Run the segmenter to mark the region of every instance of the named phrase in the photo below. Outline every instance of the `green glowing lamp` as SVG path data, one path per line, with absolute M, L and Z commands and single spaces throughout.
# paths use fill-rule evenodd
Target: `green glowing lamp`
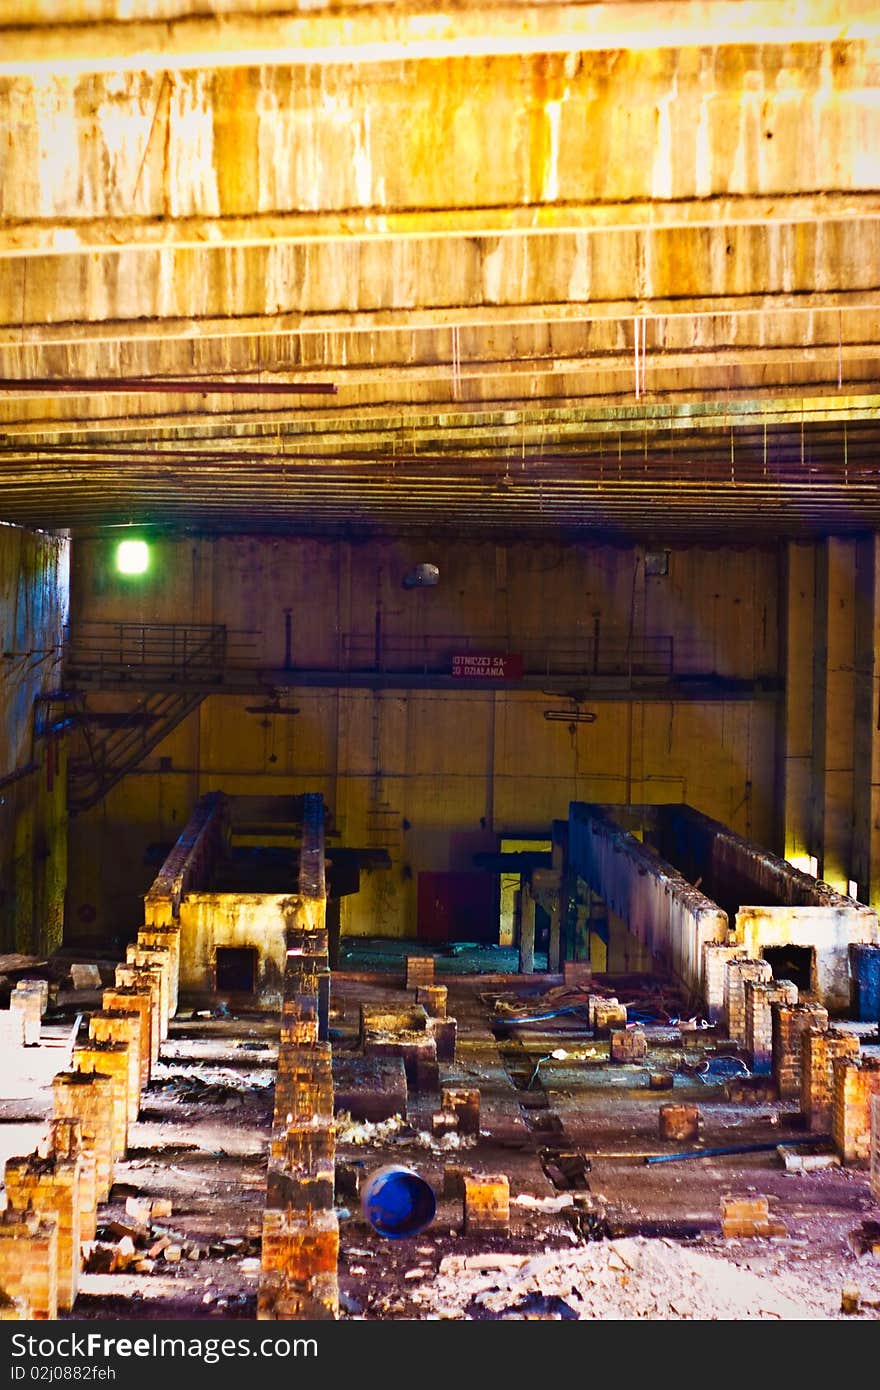
M 120 574 L 127 575 L 141 575 L 147 571 L 149 564 L 149 548 L 146 541 L 131 539 L 120 542 L 116 551 L 116 567 Z

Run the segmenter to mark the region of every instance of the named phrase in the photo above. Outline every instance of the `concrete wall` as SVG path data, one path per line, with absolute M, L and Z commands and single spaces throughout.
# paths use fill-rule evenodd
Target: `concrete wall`
M 877 917 L 874 912 L 843 900 L 835 904 L 807 907 L 743 906 L 736 916 L 735 929 L 736 941 L 745 945 L 750 958 L 760 957 L 767 948 L 790 945 L 811 948 L 815 952 L 812 985 L 819 1002 L 834 1012 L 850 1012 L 852 988 L 849 949 L 851 944 L 880 942 Z
M 566 816 L 570 800 L 687 800 L 765 842 L 773 843 L 776 712 L 771 699 L 718 702 L 587 701 L 597 722 L 573 726 L 544 720 L 544 710 L 571 707 L 566 699 L 537 691 L 381 691 L 293 686 L 283 700 L 301 711 L 293 718 L 246 712 L 255 699 L 212 696 L 98 807 L 74 820 L 68 928 L 74 933 L 94 916 L 107 934 L 135 928 L 159 859 L 145 863 L 146 846 L 173 843 L 202 792 L 220 787 L 232 794 L 322 792 L 344 845 L 388 847 L 393 868 L 363 875 L 361 892 L 342 901 L 344 932 L 414 935 L 419 872 L 470 870 L 474 852 L 497 848 L 498 837 L 546 838 L 552 817 Z M 671 634 L 679 669 L 750 678 L 777 673 L 777 555 L 771 551 L 672 550 L 668 576 L 645 577 L 642 550 L 579 545 L 365 543 L 242 537 L 158 541 L 147 579 L 123 582 L 113 573 L 110 543 L 78 540 L 74 550 L 73 603 L 78 620 L 215 621 L 257 632 L 254 663 L 280 665 L 284 658 L 284 609 L 292 609 L 294 666 L 334 666 L 354 635 L 372 643 L 377 617 L 389 641 L 425 649 L 419 635 L 454 634 L 515 652 L 542 642 L 555 654 L 592 635 L 597 620 L 603 637 Z M 439 565 L 437 588 L 404 590 L 401 577 L 420 560 Z
M 66 539 L 0 524 L 0 949 L 44 953 L 61 943 L 67 858 L 66 771 L 66 738 L 35 736 L 34 712 L 37 695 L 60 685 L 60 646 L 69 603 L 69 545 Z
M 596 806 L 572 805 L 569 818 L 568 865 L 600 895 L 610 909 L 624 921 L 632 934 L 647 947 L 650 953 L 696 994 L 704 994 L 703 968 L 704 948 L 709 943 L 726 943 L 730 932 L 727 915 L 668 864 L 664 862 Z
M 254 948 L 258 954 L 256 994 L 265 1007 L 281 1007 L 286 951 L 286 932 L 290 929 L 292 918 L 305 930 L 321 930 L 324 926 L 324 901 L 316 899 L 293 899 L 288 895 L 190 893 L 182 899 L 180 907 L 180 991 L 198 994 L 214 990 L 214 968 L 217 947 Z

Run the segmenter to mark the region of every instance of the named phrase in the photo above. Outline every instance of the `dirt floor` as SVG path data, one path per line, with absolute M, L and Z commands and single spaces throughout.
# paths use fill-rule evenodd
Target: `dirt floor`
M 833 1167 L 806 1173 L 787 1172 L 775 1145 L 805 1139 L 796 1102 L 725 1100 L 725 1076 L 699 1078 L 707 1060 L 732 1051 L 706 1033 L 683 1044 L 676 997 L 648 980 L 601 981 L 642 1012 L 650 1049 L 647 1063 L 612 1064 L 607 1040 L 587 1035 L 582 992 L 563 991 L 557 976 L 456 975 L 447 969 L 448 1013 L 459 1021 L 455 1064 L 441 1065 L 441 1082 L 480 1088 L 481 1121 L 479 1138 L 430 1134 L 439 1096 L 410 1094 L 407 1116 L 384 1125 L 342 1124 L 338 1144 L 341 1317 L 370 1319 L 839 1318 L 844 1285 L 858 1287 L 861 1319 L 880 1319 L 880 1257 L 859 1253 L 857 1235 L 864 1222 L 880 1222 L 865 1168 Z M 99 1211 L 99 1232 L 70 1318 L 254 1318 L 278 1024 L 276 1015 L 196 1016 L 182 1006 L 165 1043 L 125 1160 L 117 1163 L 111 1201 Z M 6 1060 L 0 1105 L 0 1159 L 35 1148 L 51 1109 L 51 1078 L 69 1058 L 72 1003 L 44 1028 L 41 1045 Z M 437 1217 L 422 1233 L 402 1240 L 385 1240 L 361 1217 L 358 1190 L 369 1173 L 387 1163 L 406 1164 L 427 1180 L 437 1193 Z M 510 1236 L 465 1236 L 461 1199 L 444 1196 L 444 1170 L 451 1165 L 510 1177 Z M 342 972 L 333 976 L 331 1035 L 335 1056 L 357 1058 L 360 1004 L 408 1002 L 399 976 Z M 787 1228 L 782 1238 L 724 1240 L 720 1228 L 720 1201 L 727 1194 L 768 1197 L 772 1216 Z M 658 1106 L 672 1098 L 698 1103 L 703 1123 L 697 1144 L 671 1144 L 658 1138 Z M 651 1164 L 645 1156 L 738 1144 L 772 1144 L 765 1153 Z M 128 1197 L 167 1199 L 172 1212 L 144 1226 L 125 1209 Z M 660 1094 L 647 1088 L 647 1068 L 674 1072 L 673 1091 Z M 554 1008 L 575 1010 L 538 1023 L 517 1024 L 511 1009 L 533 1016 Z M 866 1025 L 857 1025 L 866 1055 L 880 1054 L 880 1042 Z

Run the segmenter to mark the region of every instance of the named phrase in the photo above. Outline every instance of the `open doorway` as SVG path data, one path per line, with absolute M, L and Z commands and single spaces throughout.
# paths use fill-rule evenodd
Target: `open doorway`
M 771 965 L 774 980 L 788 980 L 796 985 L 800 994 L 811 993 L 814 989 L 815 952 L 813 948 L 786 945 L 775 947 L 764 947 L 762 953 L 763 959 Z
M 215 972 L 215 982 L 217 992 L 254 995 L 256 991 L 257 973 L 257 949 L 250 947 L 218 947 L 216 951 Z

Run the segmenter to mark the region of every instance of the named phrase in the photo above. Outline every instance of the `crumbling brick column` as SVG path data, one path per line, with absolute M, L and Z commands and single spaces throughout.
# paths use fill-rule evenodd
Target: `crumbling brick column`
M 801 1035 L 801 1111 L 811 1132 L 831 1133 L 833 1114 L 833 1061 L 837 1058 L 857 1058 L 859 1051 L 859 1041 L 856 1035 L 830 1027 L 826 1030 L 819 1028 L 808 1028 Z
M 97 1223 L 96 1163 L 94 1153 L 86 1151 L 83 1144 L 81 1120 L 68 1118 L 52 1118 L 49 1122 L 48 1131 L 38 1150 L 41 1156 L 53 1156 L 59 1159 L 79 1162 L 79 1213 L 81 1242 L 95 1239 Z
M 833 1061 L 833 1124 L 832 1133 L 835 1148 L 845 1164 L 869 1162 L 871 1148 L 870 1115 L 870 1101 L 873 1096 L 880 1095 L 880 1059 L 872 1058 L 855 1059 L 844 1057 Z
M 148 949 L 157 948 L 167 948 L 169 952 L 168 1015 L 173 1018 L 177 1013 L 179 990 L 180 941 L 180 926 L 173 924 L 160 926 L 154 925 L 145 926 L 138 931 L 137 946 Z
M 102 1014 L 120 1013 L 124 1015 L 133 1012 L 138 1015 L 140 1022 L 140 1034 L 138 1050 L 140 1073 L 140 1086 L 142 1090 L 149 1085 L 151 1073 L 151 1020 L 153 991 L 148 981 L 136 986 L 118 985 L 104 990 L 102 997 Z
M 141 1093 L 141 1034 L 142 1020 L 138 1012 L 100 1011 L 92 1014 L 89 1023 L 89 1036 L 93 1041 L 118 1043 L 128 1048 L 127 1113 L 128 1125 L 133 1124 L 137 1119 L 140 1107 Z
M 469 1173 L 464 1176 L 464 1229 L 466 1234 L 508 1234 L 510 1227 L 509 1190 L 509 1177 L 504 1174 Z
M 802 1039 L 805 1032 L 812 1028 L 826 1031 L 828 1026 L 828 1012 L 823 1006 L 813 1003 L 792 1005 L 773 1003 L 771 1009 L 773 1023 L 772 1074 L 780 1099 L 800 1099 L 802 1079 Z
M 433 956 L 416 956 L 406 956 L 406 981 L 405 986 L 407 990 L 416 990 L 420 987 L 434 984 L 435 974 L 435 962 Z
M 148 987 L 150 991 L 150 1043 L 149 1052 L 151 1068 L 158 1060 L 162 1037 L 161 1030 L 161 970 L 130 964 L 120 965 L 115 968 L 115 983 L 117 987 L 138 988 Z
M 643 1030 L 636 1028 L 629 1029 L 623 1028 L 613 1029 L 610 1036 L 610 1059 L 617 1062 L 629 1063 L 643 1060 L 647 1056 L 648 1050 L 647 1037 Z
M 724 1003 L 724 1016 L 729 1038 L 737 1046 L 744 1047 L 746 1043 L 746 1019 L 745 986 L 747 981 L 768 982 L 772 980 L 772 968 L 766 960 L 735 957 L 727 960 L 725 972 Z
M 339 1248 L 338 1220 L 334 1211 L 315 1212 L 310 1217 L 284 1210 L 267 1209 L 263 1215 L 261 1271 L 257 1315 L 260 1320 L 332 1319 L 338 1317 L 338 1285 L 337 1272 Z
M 57 1306 L 60 1311 L 69 1311 L 76 1296 L 81 1257 L 80 1250 L 79 1177 L 79 1160 L 31 1155 L 9 1159 L 5 1166 L 5 1183 L 8 1205 L 15 1210 L 25 1211 L 30 1207 L 39 1214 L 53 1216 L 57 1221 Z
M 160 983 L 159 1000 L 159 1011 L 160 1043 L 167 1038 L 170 1012 L 171 960 L 171 953 L 168 947 L 146 947 L 132 943 L 126 947 L 126 964 L 158 970 Z
M 113 1083 L 110 1077 L 103 1074 L 70 1071 L 57 1074 L 53 1081 L 54 1117 L 80 1120 L 83 1146 L 86 1153 L 91 1153 L 95 1160 L 96 1195 L 99 1203 L 108 1199 L 113 1176 Z
M 317 1043 L 309 1047 L 300 1047 L 284 1044 L 280 1045 L 275 1092 L 274 1125 L 283 1128 L 310 1122 L 316 1117 L 333 1118 L 333 1091 L 331 1049 L 329 1043 Z
M 122 1158 L 126 1154 L 128 1137 L 128 1100 L 129 1052 L 127 1044 L 110 1041 L 92 1039 L 75 1047 L 73 1053 L 73 1064 L 76 1070 L 88 1074 L 97 1073 L 110 1077 L 112 1084 L 112 1125 L 114 1158 Z
M 307 1046 L 318 1042 L 318 1009 L 315 995 L 297 993 L 284 999 L 282 1008 L 280 1040 L 282 1044 L 290 1044 L 296 1046 Z
M 440 985 L 427 985 L 418 987 L 416 991 L 416 1000 L 424 1009 L 429 1018 L 443 1019 L 446 1015 L 447 997 L 448 991 L 446 986 Z
M 726 1020 L 725 1005 L 725 993 L 726 971 L 728 962 L 735 959 L 744 959 L 748 956 L 747 947 L 740 945 L 719 945 L 712 943 L 706 943 L 703 948 L 703 960 L 702 965 L 704 1002 L 706 1006 L 706 1016 L 709 1022 L 716 1023 Z
M 56 1320 L 58 1315 L 58 1224 L 56 1218 L 33 1211 L 20 1211 L 8 1208 L 0 1216 L 0 1287 L 13 1298 L 20 1298 L 28 1307 L 30 1317 L 35 1320 Z
M 748 979 L 745 983 L 745 1049 L 750 1056 L 753 1071 L 758 1074 L 770 1074 L 772 1067 L 772 1002 L 795 1005 L 798 1001 L 798 987 L 791 981 L 774 981 L 768 982 Z

